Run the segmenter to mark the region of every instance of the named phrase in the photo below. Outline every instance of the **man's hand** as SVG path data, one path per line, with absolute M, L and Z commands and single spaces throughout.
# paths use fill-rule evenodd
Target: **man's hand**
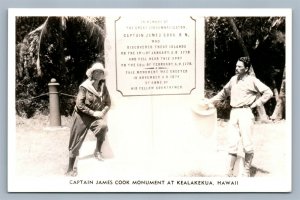
M 250 108 L 252 109 L 263 104 L 262 103 L 260 100 L 256 100 L 253 104 L 251 104 Z
M 207 110 L 210 109 L 214 108 L 213 102 L 209 99 L 205 98 L 203 99 L 201 99 L 200 104 L 201 105 Z
M 207 99 L 208 101 L 208 105 L 209 109 L 215 108 L 214 103 L 215 102 L 211 100 L 213 99 Z

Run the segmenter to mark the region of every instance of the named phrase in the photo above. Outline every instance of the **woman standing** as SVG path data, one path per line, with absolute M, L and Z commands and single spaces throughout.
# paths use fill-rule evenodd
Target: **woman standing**
M 97 62 L 92 65 L 86 72 L 88 79 L 83 82 L 79 87 L 79 91 L 77 96 L 76 103 L 73 115 L 73 119 L 71 128 L 70 132 L 69 149 L 69 163 L 68 168 L 66 174 L 68 176 L 77 176 L 77 170 L 74 166 L 75 161 L 84 140 L 89 129 L 91 130 L 97 139 L 96 147 L 94 154 L 95 158 L 101 161 L 103 160 L 101 154 L 101 148 L 105 138 L 108 128 L 104 118 L 109 109 L 111 105 L 110 95 L 105 84 L 106 71 L 101 63 Z

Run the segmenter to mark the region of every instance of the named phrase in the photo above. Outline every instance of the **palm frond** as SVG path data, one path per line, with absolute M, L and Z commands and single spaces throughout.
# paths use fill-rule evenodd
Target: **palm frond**
M 99 17 L 92 17 L 88 16 L 84 17 L 82 16 L 80 17 L 74 17 L 76 21 L 77 21 L 79 26 L 84 26 L 86 31 L 87 31 L 90 39 L 97 43 L 94 45 L 98 46 L 101 45 L 104 40 L 105 37 L 104 24 L 103 18 Z

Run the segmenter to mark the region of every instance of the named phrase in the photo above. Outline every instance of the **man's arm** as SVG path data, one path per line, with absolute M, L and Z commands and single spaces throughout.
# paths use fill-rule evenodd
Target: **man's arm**
M 225 100 L 229 95 L 230 97 L 231 83 L 231 79 L 223 88 L 223 89 L 210 99 L 209 98 L 209 102 L 213 104 L 217 102 L 218 101 Z
M 260 79 L 255 78 L 254 81 L 254 85 L 256 89 L 261 95 L 250 107 L 252 108 L 256 108 L 254 107 L 260 106 L 266 103 L 273 95 L 273 93 L 271 89 L 266 85 L 259 80 Z

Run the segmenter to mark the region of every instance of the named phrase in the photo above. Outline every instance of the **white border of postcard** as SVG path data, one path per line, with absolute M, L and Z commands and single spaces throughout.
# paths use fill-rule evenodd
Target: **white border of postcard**
M 8 191 L 11 192 L 290 192 L 292 189 L 292 171 L 291 167 L 292 157 L 292 107 L 291 109 L 292 101 L 292 45 L 292 14 L 291 9 L 195 9 L 45 9 L 41 8 L 33 9 L 15 9 L 9 9 L 8 26 L 8 121 Z M 290 173 L 287 177 L 277 178 L 239 178 L 236 186 L 206 185 L 205 182 L 230 181 L 236 181 L 236 179 L 227 178 L 205 177 L 181 178 L 176 177 L 164 179 L 165 182 L 179 181 L 202 181 L 203 185 L 197 186 L 183 184 L 183 185 L 143 185 L 138 187 L 130 184 L 124 185 L 104 185 L 100 190 L 98 185 L 90 185 L 80 184 L 74 185 L 70 184 L 70 179 L 65 178 L 62 174 L 62 177 L 45 178 L 33 177 L 27 180 L 19 180 L 14 174 L 15 161 L 16 156 L 15 147 L 16 139 L 15 134 L 16 130 L 15 107 L 15 81 L 11 81 L 15 79 L 15 17 L 18 16 L 114 16 L 116 12 L 119 15 L 166 15 L 172 13 L 178 15 L 213 16 L 286 16 L 286 89 L 286 109 L 287 137 L 289 142 L 287 151 L 287 155 L 289 162 L 287 163 Z M 116 182 L 124 178 L 113 177 L 111 181 Z

